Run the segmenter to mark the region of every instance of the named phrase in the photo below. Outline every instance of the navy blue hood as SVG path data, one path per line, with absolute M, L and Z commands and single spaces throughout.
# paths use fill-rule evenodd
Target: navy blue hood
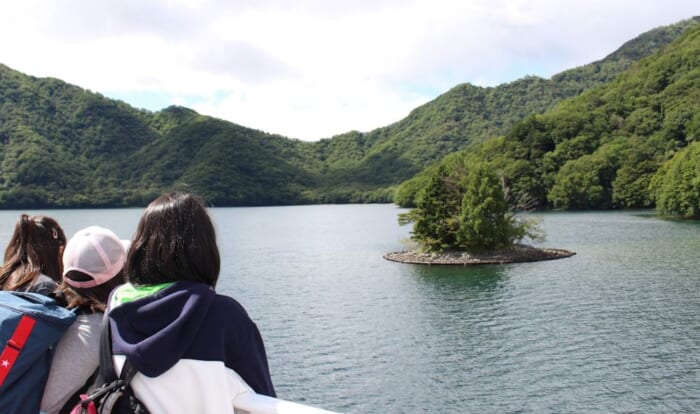
M 160 375 L 171 367 L 186 354 L 201 329 L 216 295 L 210 287 L 202 283 L 179 282 L 148 297 L 121 305 L 110 312 L 110 318 L 112 333 L 113 353 L 127 356 L 139 372 L 151 377 Z
M 139 372 L 149 377 L 157 377 L 172 367 L 181 359 L 192 359 L 206 361 L 220 361 L 243 378 L 256 392 L 274 397 L 275 393 L 270 376 L 265 348 L 258 329 L 245 310 L 235 299 L 217 294 L 210 286 L 200 283 L 182 281 L 165 288 L 149 296 L 119 305 L 110 311 L 110 322 L 113 354 L 126 356 Z

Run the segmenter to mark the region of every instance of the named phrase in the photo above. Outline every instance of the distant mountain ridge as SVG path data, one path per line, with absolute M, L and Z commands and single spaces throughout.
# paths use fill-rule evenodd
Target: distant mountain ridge
M 304 142 L 266 133 L 202 115 L 183 107 L 170 107 L 157 112 L 141 110 L 55 79 L 27 76 L 0 64 L 0 204 L 1 208 L 140 206 L 169 188 L 190 188 L 218 206 L 391 201 L 396 186 L 447 155 L 504 134 L 529 114 L 545 112 L 561 101 L 614 79 L 641 58 L 654 54 L 687 30 L 698 25 L 700 17 L 643 33 L 600 61 L 563 72 L 548 80 L 530 76 L 492 89 L 467 84 L 459 85 L 410 113 L 406 118 L 386 127 L 365 133 L 351 132 L 316 142 Z
M 661 214 L 690 218 L 700 218 L 700 80 L 700 26 L 686 31 L 660 51 L 636 62 L 613 80 L 560 103 L 546 112 L 531 115 L 518 122 L 502 136 L 450 155 L 400 186 L 395 200 L 401 205 L 421 204 L 427 183 L 443 182 L 462 175 L 481 163 L 488 162 L 502 178 L 511 200 L 531 207 L 576 210 L 619 208 L 656 208 Z

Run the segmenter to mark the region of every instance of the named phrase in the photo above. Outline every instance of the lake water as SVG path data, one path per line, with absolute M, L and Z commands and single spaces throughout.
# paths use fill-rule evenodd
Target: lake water
M 656 219 L 648 212 L 539 213 L 548 239 L 540 245 L 573 250 L 578 254 L 570 258 L 534 263 L 473 267 L 450 267 L 407 265 L 383 260 L 383 253 L 404 249 L 410 228 L 398 226 L 396 216 L 402 210 L 390 205 L 315 206 L 212 209 L 223 261 L 218 291 L 238 298 L 258 325 L 266 344 L 272 375 L 279 397 L 342 412 L 414 413 L 418 412 L 455 413 L 659 413 L 700 412 L 700 223 Z M 69 236 L 79 228 L 96 223 L 113 229 L 123 238 L 131 238 L 142 209 L 116 210 L 59 210 L 42 212 L 58 219 Z M 0 211 L 0 240 L 8 240 L 19 212 Z

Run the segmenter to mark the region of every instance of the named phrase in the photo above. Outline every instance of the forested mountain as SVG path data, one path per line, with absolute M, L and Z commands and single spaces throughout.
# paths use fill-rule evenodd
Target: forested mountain
M 700 154 L 697 145 L 700 140 L 700 27 L 694 27 L 657 53 L 641 60 L 607 84 L 589 90 L 576 97 L 563 101 L 547 112 L 529 116 L 519 122 L 504 135 L 448 157 L 436 166 L 402 185 L 398 193 L 402 203 L 409 204 L 435 173 L 450 175 L 449 171 L 458 168 L 464 170 L 485 161 L 499 169 L 514 200 L 526 200 L 534 207 L 573 209 L 635 208 L 657 206 L 662 213 L 687 217 L 700 217 Z
M 395 186 L 446 155 L 504 134 L 516 135 L 512 127 L 531 114 L 544 112 L 562 100 L 612 80 L 638 60 L 661 49 L 687 29 L 698 25 L 698 18 L 648 32 L 629 42 L 603 60 L 559 74 L 548 80 L 530 76 L 492 89 L 461 84 L 431 102 L 416 109 L 406 118 L 392 125 L 366 133 L 352 132 L 317 142 L 305 142 L 265 133 L 199 114 L 187 108 L 172 107 L 156 112 L 144 111 L 55 79 L 30 77 L 0 64 L 0 208 L 115 206 L 142 205 L 163 191 L 175 187 L 193 189 L 215 205 L 258 205 L 358 201 L 390 201 Z
M 303 202 L 303 189 L 315 186 L 314 175 L 307 171 L 311 156 L 302 156 L 305 145 L 301 142 L 267 134 L 213 118 L 200 115 L 186 108 L 173 107 L 154 113 L 135 109 L 125 104 L 53 79 L 39 79 L 24 75 L 0 65 L 0 206 L 7 208 L 47 207 L 120 206 L 142 205 L 163 191 L 174 186 L 194 189 L 216 205 L 253 205 Z
M 494 87 L 480 87 L 468 84 L 458 85 L 434 100 L 414 110 L 404 119 L 392 125 L 363 134 L 356 134 L 352 139 L 358 144 L 352 151 L 354 155 L 340 166 L 328 165 L 338 196 L 342 195 L 339 186 L 364 189 L 389 186 L 404 181 L 446 155 L 507 132 L 517 122 L 531 114 L 543 112 L 553 107 L 561 100 L 575 96 L 588 89 L 607 83 L 626 70 L 635 62 L 658 51 L 686 30 L 700 24 L 700 16 L 676 24 L 651 30 L 627 42 L 616 51 L 599 61 L 563 72 L 548 79 L 529 76 L 510 83 Z M 344 140 L 332 139 L 326 143 L 330 149 L 337 145 L 348 148 L 350 139 L 346 136 Z
M 159 135 L 148 125 L 148 117 L 123 103 L 111 100 L 55 79 L 39 79 L 25 76 L 0 64 L 0 207 L 28 207 L 130 204 L 138 191 L 127 185 L 133 155 Z

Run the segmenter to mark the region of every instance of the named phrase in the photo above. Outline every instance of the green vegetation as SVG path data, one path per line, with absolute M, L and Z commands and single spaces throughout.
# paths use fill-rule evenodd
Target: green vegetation
M 700 219 L 700 141 L 696 141 L 678 153 L 668 162 L 663 165 L 652 179 L 652 188 L 657 205 L 657 210 L 664 215 Z
M 449 163 L 443 163 L 431 176 L 428 183 L 421 191 L 417 203 L 417 207 L 399 216 L 399 223 L 404 224 L 413 223 L 412 238 L 417 241 L 424 250 L 431 251 L 462 250 L 472 252 L 493 251 L 513 245 L 525 238 L 540 239 L 540 232 L 535 222 L 515 212 L 519 210 L 517 203 L 509 204 L 502 182 L 491 165 L 464 157 L 451 159 Z
M 571 209 L 644 208 L 657 206 L 663 214 L 697 217 L 699 180 L 697 143 L 700 139 L 700 28 L 694 27 L 656 54 L 643 59 L 609 83 L 589 90 L 576 97 L 563 101 L 550 111 L 529 116 L 519 122 L 504 135 L 452 156 L 401 185 L 397 191 L 397 201 L 407 206 L 419 199 L 419 191 L 444 164 L 449 164 L 461 156 L 489 160 L 503 177 L 515 197 L 525 200 L 532 206 L 540 208 Z
M 0 64 L 0 208 L 102 207 L 141 206 L 166 189 L 191 188 L 217 206 L 363 202 L 388 202 L 395 198 L 400 205 L 412 204 L 441 159 L 466 150 L 489 162 L 514 196 L 529 200 L 541 207 L 572 208 L 643 207 L 658 203 L 667 185 L 661 178 L 653 179 L 658 169 L 699 136 L 700 124 L 697 108 L 697 49 L 693 47 L 698 17 L 642 34 L 602 60 L 544 79 L 531 76 L 493 88 L 459 85 L 390 126 L 364 133 L 354 131 L 317 142 L 304 142 L 262 132 L 202 115 L 186 108 L 172 107 L 156 112 L 135 109 L 126 104 L 59 81 L 26 76 Z

